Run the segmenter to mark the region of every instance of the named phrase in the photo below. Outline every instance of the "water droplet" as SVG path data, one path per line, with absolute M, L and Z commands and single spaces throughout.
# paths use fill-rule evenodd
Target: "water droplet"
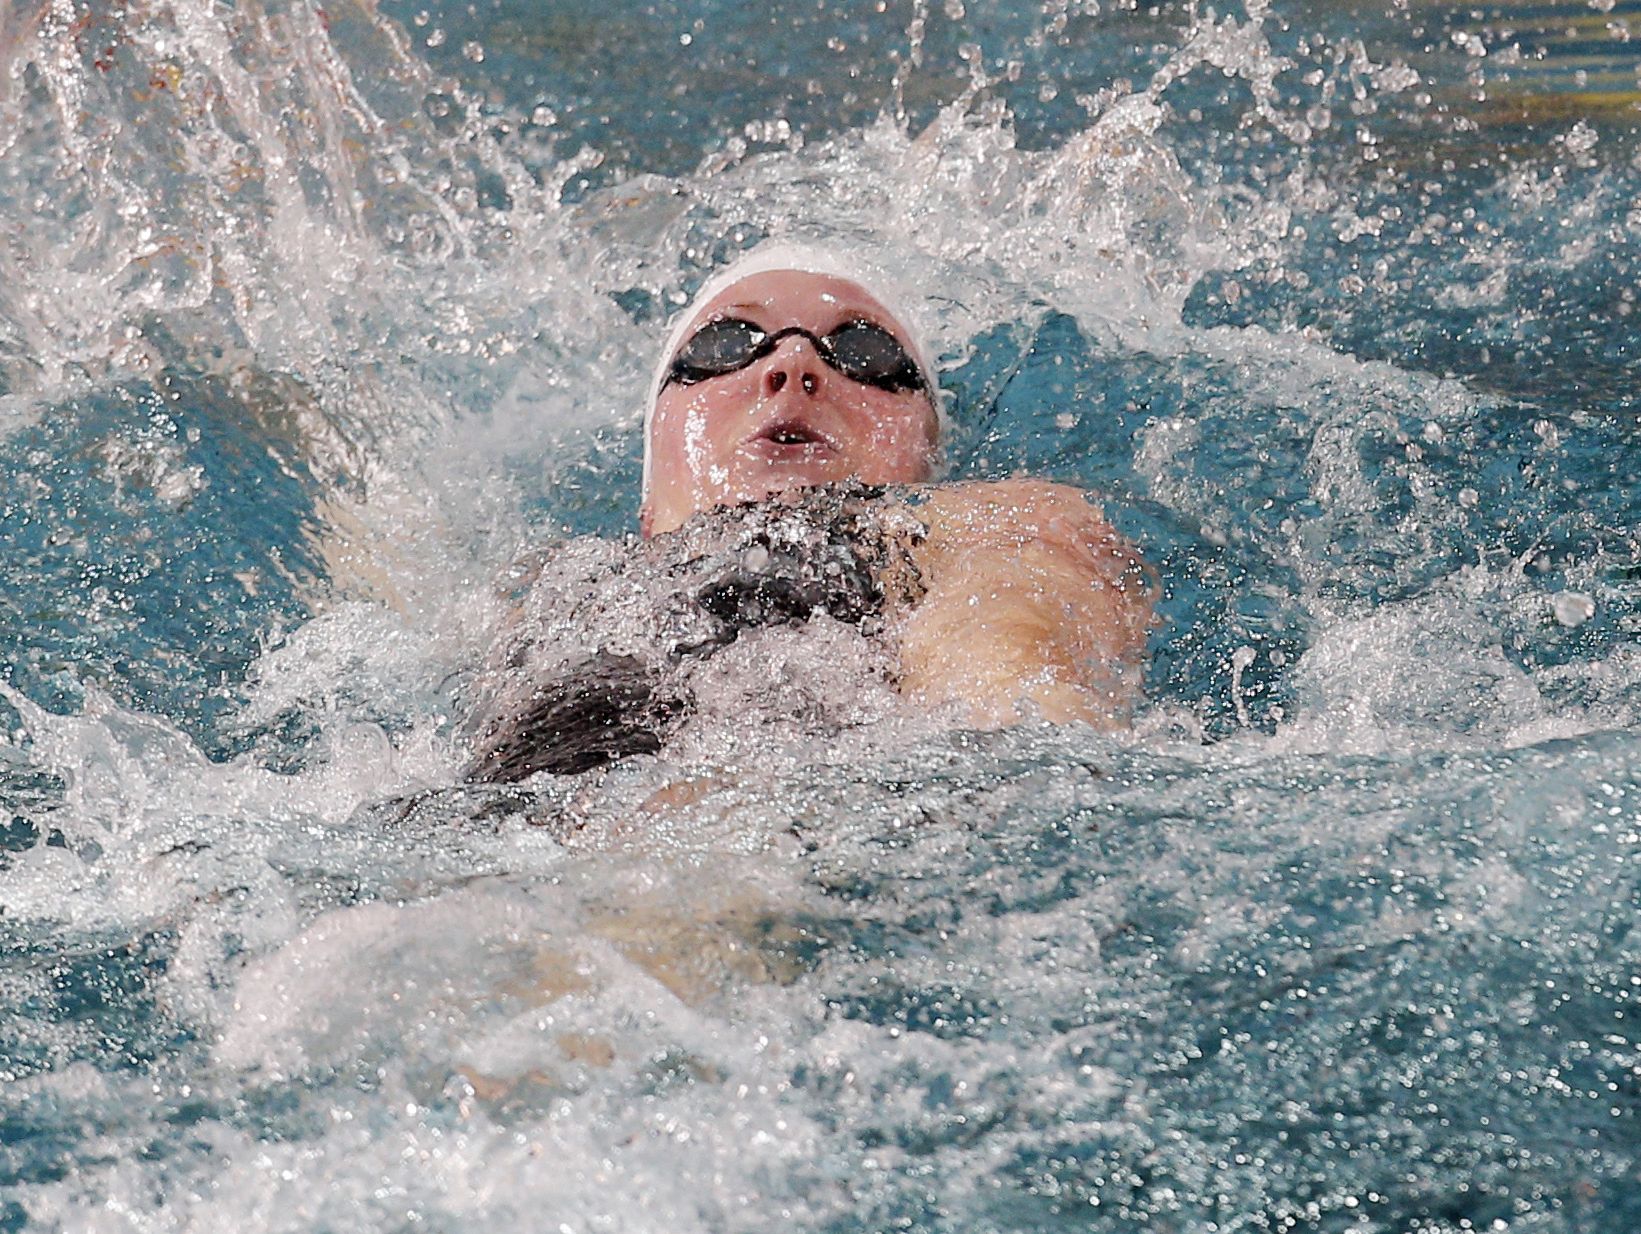
M 1553 597 L 1552 604 L 1555 619 L 1562 626 L 1568 628 L 1576 628 L 1591 618 L 1595 611 L 1595 604 L 1591 597 L 1583 593 L 1574 591 L 1564 591 Z

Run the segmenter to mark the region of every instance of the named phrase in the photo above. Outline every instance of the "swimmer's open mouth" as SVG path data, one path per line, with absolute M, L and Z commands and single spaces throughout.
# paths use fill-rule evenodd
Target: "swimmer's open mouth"
M 833 444 L 829 438 L 804 424 L 796 422 L 782 422 L 770 426 L 757 434 L 754 440 L 779 447 L 794 448 L 812 448 L 833 449 Z

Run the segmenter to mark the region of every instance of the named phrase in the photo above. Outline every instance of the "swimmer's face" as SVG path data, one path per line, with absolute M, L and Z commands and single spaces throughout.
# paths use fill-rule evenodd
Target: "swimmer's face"
M 923 387 L 896 388 L 893 379 L 878 384 L 857 380 L 827 361 L 814 340 L 836 339 L 840 348 L 857 343 L 875 358 L 872 332 L 833 334 L 841 326 L 863 321 L 886 330 L 909 358 L 910 343 L 889 312 L 863 288 L 848 280 L 805 272 L 776 270 L 754 274 L 724 289 L 697 311 L 682 348 L 708 323 L 738 318 L 770 337 L 795 326 L 808 334 L 790 333 L 746 367 L 685 381 L 668 380 L 661 389 L 651 421 L 649 490 L 640 516 L 645 535 L 675 530 L 693 514 L 723 505 L 762 500 L 807 487 L 850 479 L 876 484 L 923 482 L 931 476 L 937 447 L 938 422 L 930 394 Z

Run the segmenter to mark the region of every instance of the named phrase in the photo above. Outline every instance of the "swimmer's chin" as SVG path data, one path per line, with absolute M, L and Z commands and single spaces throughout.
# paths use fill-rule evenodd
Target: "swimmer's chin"
M 757 501 L 774 498 L 784 494 L 831 483 L 846 478 L 848 473 L 837 450 L 822 440 L 787 443 L 760 437 L 743 444 L 739 451 L 740 473 L 734 496 L 735 501 Z
M 660 508 L 647 501 L 640 507 L 639 524 L 641 535 L 646 538 L 678 530 L 691 518 L 706 511 L 771 502 L 789 504 L 800 501 L 807 491 L 849 479 L 851 474 L 848 470 L 834 466 L 816 465 L 807 460 L 794 464 L 743 467 L 736 481 L 711 494 L 697 494 L 693 508 Z

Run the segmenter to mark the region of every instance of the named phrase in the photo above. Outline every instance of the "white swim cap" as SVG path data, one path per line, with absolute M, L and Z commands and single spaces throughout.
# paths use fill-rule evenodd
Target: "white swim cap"
M 911 318 L 885 290 L 883 274 L 827 249 L 789 241 L 765 241 L 707 280 L 686 307 L 674 318 L 649 384 L 644 414 L 643 498 L 648 496 L 651 467 L 650 435 L 655 407 L 671 361 L 701 307 L 729 287 L 749 277 L 769 271 L 797 271 L 842 279 L 860 286 L 888 311 L 927 385 L 929 396 L 937 415 L 940 439 L 944 441 L 946 422 L 933 366 L 923 341 L 911 327 Z

